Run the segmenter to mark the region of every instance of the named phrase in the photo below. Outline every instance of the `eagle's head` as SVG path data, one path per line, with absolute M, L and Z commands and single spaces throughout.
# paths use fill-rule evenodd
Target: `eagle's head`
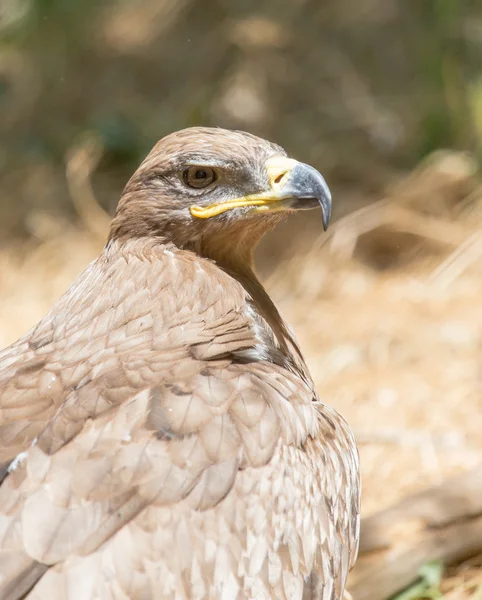
M 327 227 L 331 211 L 331 193 L 322 175 L 312 167 L 288 157 L 282 148 L 265 140 L 244 132 L 212 128 L 194 127 L 170 134 L 159 141 L 129 181 L 122 196 L 111 230 L 110 239 L 154 236 L 183 248 L 193 249 L 201 254 L 209 256 L 243 246 L 254 246 L 262 235 L 289 212 L 321 207 L 323 227 Z

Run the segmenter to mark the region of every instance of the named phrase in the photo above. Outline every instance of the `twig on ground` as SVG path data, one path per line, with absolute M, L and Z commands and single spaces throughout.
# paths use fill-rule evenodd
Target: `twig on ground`
M 91 183 L 91 176 L 102 157 L 103 147 L 100 138 L 92 133 L 87 133 L 81 137 L 77 144 L 68 151 L 66 158 L 66 177 L 72 201 L 77 212 L 87 230 L 104 239 L 108 230 L 111 219 L 98 202 L 94 194 Z
M 355 600 L 386 600 L 416 581 L 420 567 L 430 561 L 437 560 L 448 566 L 482 551 L 482 466 L 472 471 L 408 498 L 388 509 L 362 520 L 361 531 L 360 557 L 349 579 L 349 588 Z

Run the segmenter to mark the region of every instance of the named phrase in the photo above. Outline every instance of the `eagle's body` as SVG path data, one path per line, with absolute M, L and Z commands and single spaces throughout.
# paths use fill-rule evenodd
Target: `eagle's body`
M 251 270 L 249 246 L 229 247 L 235 233 L 243 239 L 237 220 L 226 225 L 230 237 L 219 237 L 223 217 L 215 216 L 189 239 L 185 224 L 163 236 L 154 229 L 146 207 L 153 196 L 145 175 L 162 156 L 162 141 L 128 184 L 106 248 L 35 328 L 0 354 L 0 459 L 5 475 L 0 491 L 0 600 L 54 600 L 271 599 L 340 599 L 347 575 L 357 553 L 359 507 L 358 458 L 353 438 L 341 416 L 319 401 L 295 339 Z M 231 136 L 249 147 L 255 137 L 216 130 L 186 130 L 209 136 Z M 262 229 L 250 214 L 242 220 L 259 236 Z M 135 222 L 134 201 L 143 208 Z M 265 152 L 281 150 L 265 142 Z M 188 145 L 180 133 L 181 150 Z

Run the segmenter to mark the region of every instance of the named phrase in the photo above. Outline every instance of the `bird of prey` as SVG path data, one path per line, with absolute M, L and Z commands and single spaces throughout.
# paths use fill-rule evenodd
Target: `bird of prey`
M 159 141 L 124 188 L 105 248 L 37 325 L 0 355 L 0 600 L 122 600 L 205 599 L 220 600 L 274 599 L 337 600 L 342 597 L 346 578 L 357 552 L 359 521 L 359 471 L 356 444 L 344 418 L 320 400 L 293 334 L 253 272 L 253 250 L 261 236 L 289 212 L 321 206 L 321 221 L 327 227 L 332 197 L 318 170 L 289 158 L 281 147 L 244 132 L 192 127 L 169 135 Z

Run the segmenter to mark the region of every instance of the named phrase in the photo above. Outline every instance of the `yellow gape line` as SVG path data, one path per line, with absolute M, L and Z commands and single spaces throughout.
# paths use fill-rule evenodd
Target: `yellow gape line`
M 192 205 L 190 209 L 192 216 L 205 219 L 216 216 L 222 213 L 235 208 L 249 206 L 262 206 L 274 202 L 279 201 L 279 198 L 273 198 L 272 193 L 268 192 L 262 194 L 254 194 L 218 204 L 214 204 L 204 207 Z
M 214 204 L 204 207 L 194 205 L 189 208 L 192 216 L 205 219 L 213 217 L 235 208 L 250 206 L 255 207 L 261 207 L 257 210 L 269 210 L 263 208 L 281 200 L 279 193 L 286 182 L 290 172 L 298 162 L 295 160 L 280 156 L 275 156 L 267 160 L 266 169 L 271 189 L 265 192 L 249 195 L 218 204 Z

